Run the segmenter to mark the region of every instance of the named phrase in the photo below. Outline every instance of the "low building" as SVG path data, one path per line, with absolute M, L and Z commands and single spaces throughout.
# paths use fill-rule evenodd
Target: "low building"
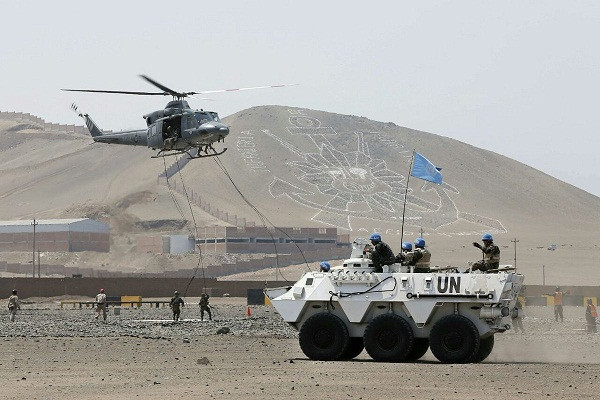
M 33 251 L 35 242 L 35 250 L 47 252 L 72 252 L 87 251 L 110 252 L 110 228 L 107 224 L 86 218 L 78 219 L 65 219 L 35 220 L 35 234 L 33 220 L 0 221 L 0 252 L 15 252 Z
M 223 227 L 216 226 L 198 228 L 198 235 L 196 243 L 204 253 L 298 253 L 298 246 L 303 251 L 312 251 L 349 246 L 349 235 L 338 235 L 337 228 L 311 228 L 289 227 L 279 227 L 268 229 L 264 227 Z

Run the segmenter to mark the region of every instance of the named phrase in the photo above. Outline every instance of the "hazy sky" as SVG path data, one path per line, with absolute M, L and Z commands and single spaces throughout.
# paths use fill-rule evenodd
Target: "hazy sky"
M 214 109 L 224 116 L 255 105 L 280 104 L 362 116 L 442 135 L 503 154 L 600 196 L 600 160 L 598 156 L 600 121 L 597 96 L 600 91 L 600 3 L 596 1 L 397 1 L 391 2 L 317 1 L 104 1 L 100 2 L 64 1 L 0 1 L 3 18 L 0 27 L 0 110 L 31 112 L 51 122 L 82 124 L 69 107 L 74 101 L 104 129 L 144 128 L 143 114 L 163 107 L 168 98 L 60 92 L 60 88 L 127 90 L 154 90 L 136 75 L 145 74 L 176 90 L 193 91 L 298 82 L 299 87 L 211 95 L 214 101 L 190 100 L 191 107 Z

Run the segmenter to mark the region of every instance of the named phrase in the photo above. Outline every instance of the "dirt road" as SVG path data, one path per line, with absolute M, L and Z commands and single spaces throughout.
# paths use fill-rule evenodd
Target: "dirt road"
M 270 325 L 279 331 L 280 318 L 265 307 L 255 307 L 250 318 L 243 316 L 244 304 L 221 304 L 218 322 L 189 321 L 182 324 L 159 322 L 144 322 L 145 326 L 131 324 L 141 314 L 160 313 L 168 317 L 168 310 L 123 310 L 119 320 L 111 314 L 108 325 L 90 321 L 91 310 L 25 309 L 13 326 L 1 318 L 0 379 L 3 383 L 0 398 L 60 399 L 203 398 L 352 399 L 474 399 L 478 400 L 517 399 L 600 399 L 600 335 L 591 335 L 578 330 L 580 308 L 567 309 L 565 323 L 555 323 L 548 308 L 531 308 L 525 321 L 526 334 L 507 333 L 496 335 L 496 345 L 490 357 L 482 364 L 451 365 L 439 364 L 429 352 L 420 362 L 395 364 L 375 363 L 364 352 L 354 361 L 334 362 L 309 361 L 301 352 L 296 337 L 265 335 Z M 232 326 L 232 334 L 215 335 L 216 328 L 225 325 Z M 65 337 L 58 337 L 47 327 L 51 323 L 58 330 L 64 328 Z M 146 338 L 129 336 L 133 328 L 139 326 Z M 52 334 L 36 329 L 34 321 Z M 27 333 L 26 337 L 18 337 L 18 329 Z M 187 309 L 187 316 L 192 317 L 192 309 Z

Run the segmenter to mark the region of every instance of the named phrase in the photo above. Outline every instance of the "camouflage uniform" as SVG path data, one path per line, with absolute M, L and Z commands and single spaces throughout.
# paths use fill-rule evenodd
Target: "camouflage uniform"
M 209 318 L 212 322 L 212 318 L 211 309 L 209 305 L 209 295 L 202 293 L 200 297 L 200 301 L 199 303 L 201 315 L 201 320 L 203 320 L 205 310 L 208 314 Z
M 383 272 L 382 265 L 390 265 L 395 263 L 395 256 L 392 250 L 389 245 L 384 242 L 379 242 L 373 246 L 374 248 L 371 253 L 371 258 L 376 272 Z
M 20 309 L 20 304 L 18 296 L 14 294 L 9 297 L 8 302 L 8 306 L 10 317 L 10 321 L 14 323 L 16 315 L 18 309 Z
M 97 303 L 95 319 L 99 318 L 100 313 L 102 313 L 103 319 L 105 322 L 107 318 L 107 310 L 106 295 L 102 292 L 96 296 L 96 303 Z
M 430 272 L 430 264 L 431 254 L 428 249 L 422 248 L 415 248 L 415 249 L 404 254 L 404 261 L 401 265 L 410 266 L 414 266 L 414 272 L 419 273 L 425 273 Z
M 172 308 L 173 314 L 173 319 L 174 321 L 178 321 L 180 317 L 180 311 L 181 313 L 180 307 L 184 306 L 184 302 L 182 298 L 177 295 L 175 295 L 170 301 L 170 307 Z
M 482 246 L 478 243 L 474 242 L 474 245 L 477 244 L 476 248 L 477 247 L 481 249 L 483 253 L 483 260 L 475 262 L 472 266 L 472 270 L 477 270 L 486 271 L 499 268 L 500 254 L 500 248 L 490 241 L 487 245 Z

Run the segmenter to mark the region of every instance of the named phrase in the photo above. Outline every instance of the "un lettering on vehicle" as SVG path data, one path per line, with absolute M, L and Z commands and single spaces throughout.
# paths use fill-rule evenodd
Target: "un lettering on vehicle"
M 449 276 L 438 276 L 437 287 L 437 293 L 460 293 L 461 277 Z

